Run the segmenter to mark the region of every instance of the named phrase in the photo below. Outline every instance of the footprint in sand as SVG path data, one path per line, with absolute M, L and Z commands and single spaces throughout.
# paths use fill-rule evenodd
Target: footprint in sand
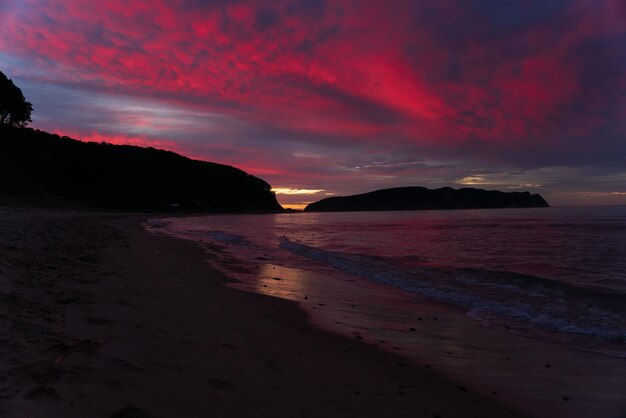
M 18 394 L 21 390 L 19 386 L 15 383 L 11 377 L 7 375 L 5 371 L 0 371 L 0 399 L 7 399 L 12 398 Z
M 211 379 L 210 378 L 209 383 L 213 388 L 220 389 L 230 389 L 234 388 L 234 384 L 233 384 L 229 382 L 216 379 Z
M 144 410 L 140 408 L 133 405 L 127 405 L 122 408 L 111 414 L 109 418 L 151 418 L 152 416 Z
M 39 385 L 24 394 L 24 398 L 29 399 L 42 399 L 46 398 L 53 399 L 60 399 L 60 396 L 54 387 Z

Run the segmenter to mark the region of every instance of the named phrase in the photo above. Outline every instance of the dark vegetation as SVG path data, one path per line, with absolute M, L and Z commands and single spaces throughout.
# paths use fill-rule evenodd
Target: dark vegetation
M 157 149 L 84 142 L 28 128 L 19 128 L 3 124 L 0 128 L 0 205 L 107 209 L 131 211 L 188 212 L 270 212 L 282 210 L 269 184 L 262 180 L 230 166 L 190 159 L 174 153 Z
M 548 207 L 548 203 L 538 194 L 531 194 L 527 192 L 510 192 L 490 191 L 472 188 L 464 188 L 456 190 L 448 187 L 433 190 L 422 187 L 402 187 L 375 191 L 363 194 L 341 197 L 330 197 L 308 205 L 304 211 L 378 211 L 403 210 L 454 209 L 505 208 Z
M 167 151 L 133 146 L 119 146 L 103 143 L 87 143 L 25 127 L 31 120 L 32 105 L 26 101 L 21 90 L 0 71 L 0 205 L 106 209 L 119 210 L 171 212 L 267 212 L 282 211 L 269 184 L 262 180 L 230 166 L 194 160 Z
M 0 71 L 0 125 L 6 125 L 16 127 L 25 127 L 31 120 L 32 104 L 26 101 L 21 90 L 5 74 Z

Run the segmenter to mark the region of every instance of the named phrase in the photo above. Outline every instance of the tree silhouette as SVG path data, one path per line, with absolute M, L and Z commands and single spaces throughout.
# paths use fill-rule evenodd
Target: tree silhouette
M 5 74 L 0 71 L 0 124 L 16 127 L 25 127 L 31 120 L 32 104 L 26 101 L 21 90 Z

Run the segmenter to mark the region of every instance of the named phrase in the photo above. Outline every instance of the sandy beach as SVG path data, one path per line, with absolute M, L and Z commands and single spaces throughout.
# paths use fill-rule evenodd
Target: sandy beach
M 296 416 L 307 417 L 347 416 L 499 417 L 520 414 L 493 398 L 482 397 L 426 368 L 416 367 L 408 360 L 366 343 L 317 330 L 295 303 L 265 295 L 246 292 L 222 286 L 229 280 L 207 266 L 206 253 L 192 243 L 146 234 L 141 223 L 147 216 L 7 209 L 0 211 L 1 290 L 0 321 L 0 415 L 10 417 L 115 417 Z

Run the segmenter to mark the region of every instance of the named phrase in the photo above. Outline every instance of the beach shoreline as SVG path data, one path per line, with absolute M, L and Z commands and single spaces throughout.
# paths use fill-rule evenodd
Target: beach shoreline
M 285 259 L 273 249 L 279 244 L 259 236 L 274 223 L 284 225 L 281 215 L 263 217 L 210 215 L 205 218 L 159 219 L 150 221 L 157 226 L 150 229 L 154 232 L 187 239 L 204 247 L 211 256 L 211 265 L 236 280 L 226 285 L 239 289 L 282 298 L 297 303 L 308 315 L 308 319 L 315 327 L 381 348 L 390 353 L 404 357 L 403 364 L 429 369 L 474 393 L 500 401 L 516 412 L 538 417 L 622 417 L 626 407 L 624 366 L 626 359 L 607 355 L 600 351 L 581 350 L 566 336 L 529 332 L 525 325 L 509 321 L 486 321 L 459 306 L 408 293 L 396 288 L 376 283 L 357 275 L 349 275 L 301 260 Z M 281 228 L 287 235 L 299 234 L 302 230 Z M 593 346 L 597 349 L 603 345 L 599 339 Z
M 315 416 L 506 416 L 511 408 L 467 390 L 431 371 L 414 367 L 406 359 L 361 342 L 312 328 L 306 315 L 292 302 L 222 286 L 228 279 L 206 265 L 207 254 L 193 243 L 148 234 L 140 223 L 150 216 L 53 211 L 1 209 L 3 283 L 0 412 L 7 417 L 93 417 Z

